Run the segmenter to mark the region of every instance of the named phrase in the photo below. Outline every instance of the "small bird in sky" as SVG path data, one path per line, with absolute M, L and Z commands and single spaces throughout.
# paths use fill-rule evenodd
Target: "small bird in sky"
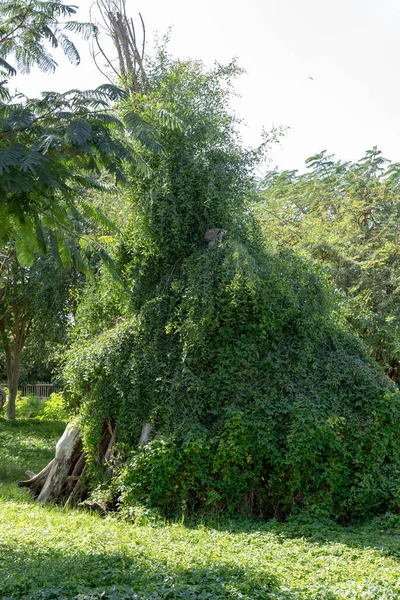
M 309 75 L 309 79 L 314 81 L 314 78 L 310 76 Z

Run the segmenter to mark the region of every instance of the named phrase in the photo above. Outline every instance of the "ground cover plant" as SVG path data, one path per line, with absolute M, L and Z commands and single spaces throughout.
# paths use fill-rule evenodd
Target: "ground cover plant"
M 40 469 L 48 461 L 63 424 L 30 419 L 11 423 L 0 420 L 1 447 L 6 449 L 11 467 L 8 473 L 1 472 L 0 484 L 0 599 L 5 600 L 135 600 L 188 599 L 337 600 L 396 600 L 400 594 L 400 518 L 396 515 L 387 515 L 361 525 L 344 528 L 328 520 L 318 520 L 304 514 L 281 523 L 274 520 L 264 523 L 223 518 L 209 522 L 188 523 L 159 521 L 151 523 L 144 512 L 136 525 L 113 516 L 102 518 L 99 514 L 82 510 L 65 510 L 58 507 L 36 505 L 25 490 L 20 490 L 10 482 L 18 479 L 28 465 Z M 25 451 L 21 450 L 22 434 Z

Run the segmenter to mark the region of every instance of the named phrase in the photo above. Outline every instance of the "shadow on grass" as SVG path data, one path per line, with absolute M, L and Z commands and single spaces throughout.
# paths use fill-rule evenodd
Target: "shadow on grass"
M 269 571 L 257 572 L 251 569 L 219 562 L 209 566 L 195 564 L 191 567 L 168 564 L 167 559 L 156 559 L 147 556 L 139 550 L 136 555 L 71 552 L 59 552 L 26 547 L 8 554 L 7 560 L 2 562 L 0 569 L 0 579 L 2 583 L 2 599 L 7 600 L 32 600 L 47 599 L 68 600 L 72 599 L 87 600 L 103 599 L 122 600 L 134 599 L 143 600 L 179 599 L 194 600 L 230 599 L 267 600 L 271 598 L 282 600 L 306 600 L 305 592 L 283 588 L 277 576 Z M 318 596 L 319 600 L 335 600 L 339 597 L 329 592 Z
M 242 519 L 223 519 L 219 522 L 213 519 L 201 521 L 206 526 L 233 535 L 241 534 L 258 536 L 270 533 L 274 535 L 275 539 L 283 543 L 287 540 L 294 539 L 303 539 L 309 544 L 314 544 L 319 546 L 336 544 L 343 545 L 356 550 L 364 550 L 371 547 L 382 555 L 390 557 L 400 561 L 400 515 L 390 513 L 376 517 L 370 521 L 345 527 L 337 524 L 332 520 L 325 518 L 318 519 L 304 512 L 297 516 L 293 517 L 282 523 L 274 519 L 267 521 L 257 521 Z M 198 527 L 198 521 L 187 527 Z
M 278 577 L 272 572 L 263 572 L 219 562 L 207 567 L 196 563 L 191 567 L 167 564 L 167 560 L 156 560 L 139 552 L 134 557 L 124 554 L 102 553 L 100 548 L 88 553 L 78 552 L 74 547 L 74 539 L 67 540 L 66 550 L 39 549 L 26 542 L 14 549 L 0 546 L 0 599 L 65 599 L 94 600 L 98 598 L 120 600 L 136 598 L 146 600 L 174 598 L 207 600 L 218 599 L 256 599 L 302 600 L 307 598 L 303 591 L 284 589 Z M 386 515 L 365 524 L 344 528 L 327 519 L 317 520 L 304 513 L 284 523 L 221 519 L 203 519 L 202 524 L 209 528 L 224 531 L 234 536 L 244 535 L 258 537 L 270 534 L 283 543 L 289 539 L 302 538 L 306 543 L 321 546 L 340 544 L 356 549 L 374 548 L 384 556 L 400 559 L 400 515 Z M 64 421 L 39 421 L 32 418 L 10 422 L 0 420 L 0 446 L 3 450 L 0 465 L 0 483 L 15 482 L 23 478 L 26 468 L 38 472 L 53 458 L 56 444 L 65 427 Z M 4 485 L 3 499 L 20 500 L 23 491 Z M 320 592 L 318 600 L 334 600 L 339 597 L 329 592 Z M 198 520 L 192 525 L 198 527 Z

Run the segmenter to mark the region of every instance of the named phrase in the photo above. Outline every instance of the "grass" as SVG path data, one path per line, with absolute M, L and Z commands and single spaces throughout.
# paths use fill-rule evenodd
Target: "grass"
M 54 457 L 55 445 L 65 428 L 65 421 L 42 421 L 34 419 L 19 419 L 15 421 L 0 420 L 0 446 L 1 450 L 0 473 L 0 486 L 26 478 L 25 471 L 29 469 L 35 472 L 39 471 Z
M 55 444 L 64 427 L 63 422 L 26 420 L 10 423 L 0 420 L 0 445 L 2 449 L 0 497 L 0 598 L 14 600 L 65 599 L 87 600 L 104 599 L 125 600 L 196 599 L 202 600 L 223 599 L 327 600 L 348 599 L 388 600 L 400 598 L 400 516 L 387 515 L 364 525 L 342 528 L 328 521 L 318 521 L 304 515 L 283 524 L 273 521 L 266 523 L 220 521 L 216 523 L 188 526 L 178 523 L 132 525 L 114 516 L 103 518 L 96 514 L 81 510 L 66 510 L 52 506 L 41 506 L 31 500 L 26 490 L 19 490 L 13 482 L 20 479 L 27 468 L 37 471 L 53 457 Z

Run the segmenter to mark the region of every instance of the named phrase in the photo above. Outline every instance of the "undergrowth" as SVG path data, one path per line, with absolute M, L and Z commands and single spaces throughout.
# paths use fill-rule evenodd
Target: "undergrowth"
M 132 525 L 115 516 L 101 517 L 85 510 L 66 510 L 58 507 L 37 505 L 24 490 L 18 491 L 14 484 L 0 487 L 0 600 L 159 600 L 163 599 L 238 600 L 394 600 L 400 597 L 400 516 L 388 514 L 362 525 L 344 528 L 327 519 L 316 519 L 304 513 L 283 523 L 272 520 L 266 523 L 225 518 L 189 523 L 159 521 L 153 524 Z M 7 459 L 11 465 L 6 481 L 17 480 L 26 468 L 41 469 L 51 457 L 63 423 L 30 420 L 10 424 L 0 419 L 1 447 L 7 447 Z

